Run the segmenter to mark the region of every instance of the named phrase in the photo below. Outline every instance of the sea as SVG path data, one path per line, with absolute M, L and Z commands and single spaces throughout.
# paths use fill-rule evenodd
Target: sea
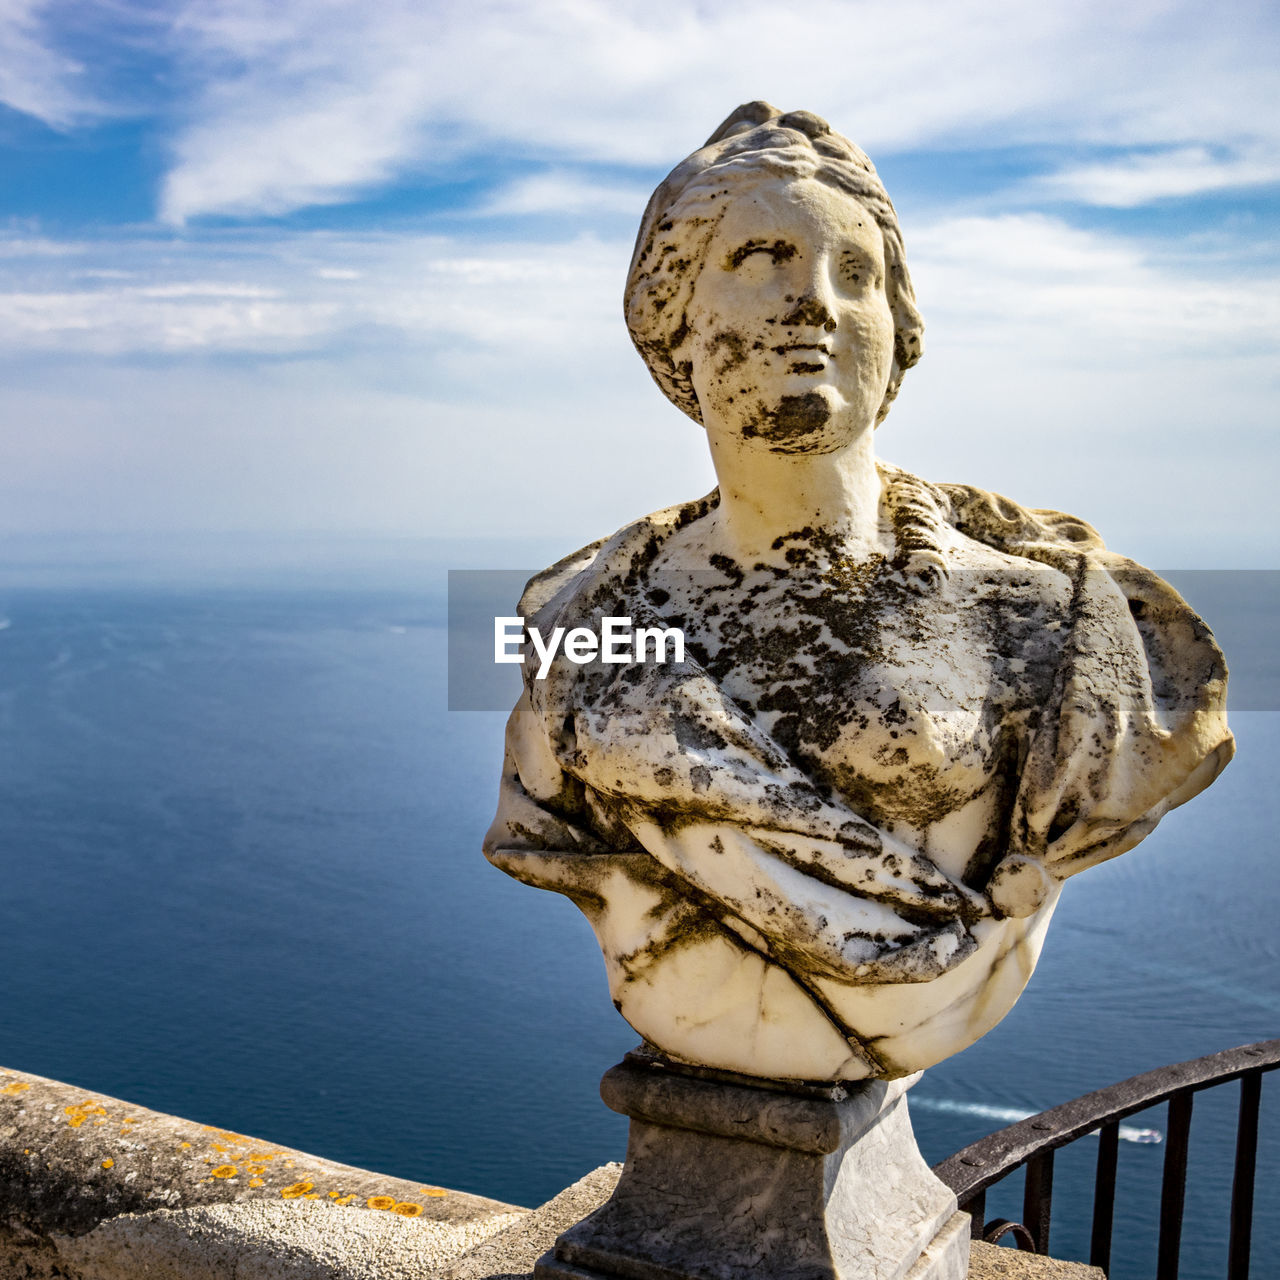
M 610 1005 L 600 955 L 586 922 L 566 899 L 517 884 L 486 864 L 479 847 L 495 805 L 504 723 L 502 712 L 449 710 L 448 570 L 544 564 L 567 548 L 400 541 L 271 543 L 223 539 L 192 555 L 160 539 L 127 545 L 84 539 L 21 541 L 0 569 L 0 981 L 0 1064 L 357 1165 L 532 1207 L 625 1149 L 626 1122 L 599 1101 L 598 1077 L 638 1041 Z M 1280 877 L 1277 873 L 1280 714 L 1254 703 L 1232 710 L 1239 755 L 1220 780 L 1127 855 L 1068 884 L 1035 977 L 1014 1011 L 978 1044 L 926 1072 L 909 1097 L 917 1139 L 931 1163 L 1015 1119 L 1148 1069 L 1280 1035 Z M 1182 1253 L 1182 1280 L 1224 1277 L 1237 1086 L 1196 1096 Z M 1160 1107 L 1128 1121 L 1121 1145 L 1112 1280 L 1153 1276 L 1165 1115 Z M 1257 1280 L 1280 1275 L 1280 1074 L 1264 1083 L 1253 1257 Z M 1056 1256 L 1087 1258 L 1094 1139 L 1082 1139 L 1058 1156 L 1052 1241 Z M 1020 1217 L 1019 1177 L 989 1197 L 988 1216 Z

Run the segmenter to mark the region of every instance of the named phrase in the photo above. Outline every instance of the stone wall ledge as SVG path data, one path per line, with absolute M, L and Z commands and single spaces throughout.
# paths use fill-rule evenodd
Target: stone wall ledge
M 527 1215 L 527 1210 L 471 1194 L 353 1168 L 243 1134 L 149 1110 L 119 1099 L 19 1071 L 0 1069 L 0 1280 L 136 1280 L 202 1280 L 206 1277 L 368 1280 L 429 1275 L 476 1244 Z
M 622 1169 L 617 1163 L 600 1167 L 533 1212 L 482 1197 L 360 1170 L 234 1132 L 152 1111 L 38 1076 L 0 1068 L 0 1280 L 524 1280 L 559 1234 L 608 1199 Z M 1097 1269 L 975 1243 L 969 1280 L 1106 1280 Z

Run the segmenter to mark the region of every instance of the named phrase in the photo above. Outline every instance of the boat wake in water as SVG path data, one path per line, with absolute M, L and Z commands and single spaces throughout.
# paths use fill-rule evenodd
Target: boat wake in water
M 1029 1110 L 978 1103 L 963 1102 L 949 1099 L 920 1098 L 912 1097 L 911 1102 L 912 1109 L 979 1117 L 1010 1124 L 1029 1118 L 1037 1113 Z M 1163 1142 L 1163 1133 L 1156 1129 L 1120 1124 L 1118 1132 L 1119 1140 L 1141 1144 L 1157 1144 Z M 1098 1136 L 1095 1129 L 1089 1136 Z

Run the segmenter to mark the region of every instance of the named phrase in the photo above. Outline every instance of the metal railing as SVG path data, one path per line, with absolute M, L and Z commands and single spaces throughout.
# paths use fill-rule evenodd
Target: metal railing
M 1094 1187 L 1090 1263 L 1106 1270 L 1110 1264 L 1120 1121 L 1162 1101 L 1168 1103 L 1167 1141 L 1162 1178 L 1156 1280 L 1178 1280 L 1190 1126 L 1194 1093 L 1238 1079 L 1241 1085 L 1228 1244 L 1228 1280 L 1248 1280 L 1262 1075 L 1280 1066 L 1280 1039 L 1235 1048 L 1193 1061 L 1162 1067 L 1083 1096 L 1012 1125 L 958 1151 L 934 1167 L 934 1172 L 956 1192 L 960 1208 L 973 1216 L 972 1237 L 994 1243 L 1011 1234 L 1020 1248 L 1047 1255 L 1049 1248 L 1055 1150 L 1097 1130 L 1100 1139 Z M 986 1191 L 1022 1165 L 1026 1171 L 1021 1223 L 1002 1219 L 985 1222 Z

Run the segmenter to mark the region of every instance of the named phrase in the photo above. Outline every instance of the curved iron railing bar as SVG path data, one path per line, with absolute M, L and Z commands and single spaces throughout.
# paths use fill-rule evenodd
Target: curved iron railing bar
M 1185 1178 L 1187 1132 L 1193 1092 L 1240 1078 L 1242 1087 L 1231 1210 L 1228 1280 L 1248 1280 L 1254 1174 L 1261 1074 L 1280 1066 L 1280 1039 L 1242 1046 L 1194 1060 L 1162 1067 L 1085 1095 L 1009 1126 L 964 1148 L 934 1166 L 934 1171 L 956 1194 L 961 1208 L 974 1214 L 973 1236 L 982 1239 L 987 1189 L 1018 1168 L 1028 1164 L 1023 1213 L 1040 1254 L 1047 1252 L 1052 1186 L 1052 1152 L 1101 1128 L 1091 1243 L 1091 1264 L 1106 1267 L 1109 1263 L 1119 1121 L 1166 1100 L 1170 1102 L 1170 1132 L 1162 1182 L 1159 1278 L 1176 1280 Z
M 1031 1233 L 1022 1223 L 1002 1218 L 992 1220 L 987 1224 L 981 1237 L 985 1243 L 998 1244 L 1005 1235 L 1012 1234 L 1020 1251 L 1035 1252 L 1035 1241 Z

